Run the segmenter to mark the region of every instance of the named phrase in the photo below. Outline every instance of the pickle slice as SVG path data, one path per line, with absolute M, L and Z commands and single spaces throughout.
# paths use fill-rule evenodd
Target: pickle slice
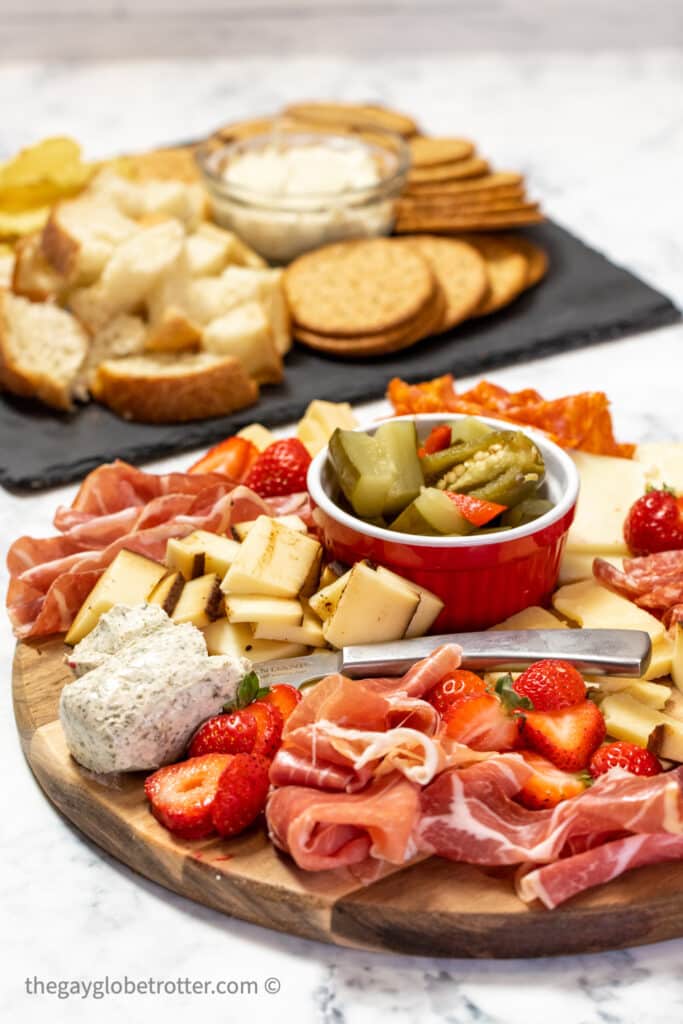
M 473 532 L 477 528 L 463 516 L 444 492 L 434 488 L 424 488 L 420 494 L 390 525 L 390 529 L 401 532 L 424 535 L 465 535 Z
M 515 435 L 515 431 L 494 431 L 482 440 L 469 442 L 459 442 L 441 451 L 424 456 L 422 460 L 422 470 L 427 484 L 436 483 L 457 466 L 467 463 L 480 453 L 488 453 L 491 446 L 499 446 L 503 448 Z
M 424 483 L 420 461 L 417 453 L 418 441 L 415 423 L 411 421 L 391 421 L 380 425 L 375 434 L 375 438 L 384 445 L 396 468 L 397 476 L 388 493 L 384 508 L 384 514 L 390 518 L 396 515 L 418 496 Z
M 382 516 L 388 493 L 397 480 L 397 469 L 384 444 L 367 433 L 336 428 L 329 442 L 329 456 L 340 487 L 356 515 L 365 518 L 376 518 Z
M 454 421 L 450 424 L 452 444 L 462 443 L 477 444 L 490 438 L 496 430 L 473 417 L 467 417 L 461 420 Z
M 501 518 L 501 525 L 508 527 L 514 527 L 526 524 L 533 521 L 553 508 L 553 503 L 546 499 L 533 497 L 521 501 L 504 512 Z

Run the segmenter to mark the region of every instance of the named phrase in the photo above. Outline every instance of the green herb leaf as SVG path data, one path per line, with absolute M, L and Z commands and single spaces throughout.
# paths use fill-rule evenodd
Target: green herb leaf
M 238 685 L 235 698 L 231 701 L 227 702 L 223 705 L 223 710 L 226 712 L 242 709 L 255 700 L 260 690 L 260 681 L 256 672 L 252 671 L 245 675 Z
M 510 711 L 533 710 L 534 706 L 531 700 L 527 697 L 519 695 L 514 691 L 512 677 L 509 673 L 500 677 L 496 683 L 495 690 L 505 708 Z

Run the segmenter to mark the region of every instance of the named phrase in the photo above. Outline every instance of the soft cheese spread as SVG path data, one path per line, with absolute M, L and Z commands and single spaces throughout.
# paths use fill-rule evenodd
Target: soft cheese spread
M 330 195 L 342 193 L 350 189 L 366 188 L 377 184 L 380 179 L 377 166 L 369 149 L 363 145 L 338 147 L 322 144 L 290 145 L 274 142 L 260 149 L 244 152 L 228 163 L 223 172 L 224 179 L 230 184 L 271 197 L 284 197 L 323 194 Z
M 160 606 L 149 604 L 142 604 L 133 606 L 120 604 L 101 616 L 96 626 L 85 638 L 75 645 L 67 660 L 69 666 L 78 677 L 96 668 L 114 654 L 119 653 L 130 643 L 163 629 L 174 629 L 175 625 Z
M 220 710 L 223 704 L 234 697 L 239 682 L 251 666 L 247 660 L 229 656 L 208 656 L 203 634 L 190 623 L 153 631 L 125 644 L 100 664 L 63 688 L 60 703 L 60 718 L 70 752 L 79 763 L 96 773 L 123 772 L 154 769 L 181 757 L 193 732 L 206 719 Z

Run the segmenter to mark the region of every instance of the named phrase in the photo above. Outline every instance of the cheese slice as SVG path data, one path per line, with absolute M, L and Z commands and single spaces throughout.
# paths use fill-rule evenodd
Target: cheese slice
M 284 598 L 261 595 L 233 595 L 226 595 L 225 602 L 226 616 L 231 623 L 262 623 L 292 626 L 301 626 L 303 619 L 303 610 L 301 602 L 293 598 Z
M 322 554 L 321 545 L 315 539 L 281 524 L 275 519 L 260 515 L 249 531 L 223 582 L 223 590 L 229 594 L 259 594 L 277 597 L 295 597 L 305 592 L 307 584 L 314 578 L 317 584 L 319 566 Z
M 102 615 L 118 604 L 134 605 L 144 603 L 155 587 L 166 574 L 165 566 L 141 555 L 122 549 L 99 579 L 79 610 L 65 638 L 66 644 L 75 644 L 90 632 L 96 625 Z
M 191 623 L 197 627 L 202 628 L 221 616 L 223 601 L 219 578 L 213 572 L 191 580 L 184 585 L 171 617 L 175 623 Z
M 627 599 L 611 592 L 593 580 L 585 580 L 563 586 L 555 592 L 552 599 L 554 608 L 567 618 L 585 628 L 604 629 L 626 629 L 643 630 L 649 634 L 654 645 L 658 639 L 665 637 L 666 631 L 662 623 L 652 615 L 637 606 Z
M 634 458 L 640 463 L 644 464 L 649 478 L 654 485 L 666 485 L 679 493 L 683 493 L 683 442 L 671 442 L 669 443 L 645 443 L 637 446 Z
M 248 658 L 252 663 L 256 663 L 290 657 L 297 657 L 307 653 L 308 648 L 304 645 L 277 641 L 259 640 L 254 637 L 250 626 L 242 623 L 232 624 L 224 617 L 209 624 L 203 631 L 209 655 L 225 655 Z
M 326 641 L 334 647 L 341 648 L 347 645 L 383 642 L 401 639 L 408 628 L 420 601 L 419 595 L 408 589 L 402 580 L 400 587 L 391 579 L 380 575 L 364 562 L 358 562 L 353 568 L 333 614 L 324 622 L 323 631 Z
M 679 691 L 683 691 L 683 625 L 679 621 L 674 628 L 674 634 L 671 672 L 672 680 Z
M 493 627 L 492 630 L 522 630 L 555 629 L 567 628 L 566 624 L 550 611 L 539 606 L 531 606 L 515 614 Z
M 376 571 L 379 575 L 395 582 L 398 586 L 402 586 L 419 596 L 419 603 L 404 635 L 406 639 L 425 635 L 437 618 L 444 606 L 444 602 L 436 595 L 427 589 L 379 565 Z
M 303 618 L 300 624 L 295 625 L 279 621 L 281 622 L 259 620 L 254 627 L 254 639 L 261 640 L 281 641 L 313 647 L 323 647 L 325 643 L 321 621 L 309 608 L 304 605 Z
M 660 711 L 664 709 L 671 696 L 671 686 L 652 682 L 641 679 L 637 680 L 627 677 L 586 677 L 595 684 L 598 694 L 609 694 L 623 692 L 649 707 Z
M 638 461 L 574 451 L 572 458 L 579 472 L 581 483 L 575 519 L 569 532 L 567 546 L 568 551 L 616 554 L 629 554 L 623 538 L 624 520 L 632 504 L 643 494 L 650 479 L 646 465 Z
M 674 649 L 674 642 L 666 631 L 663 636 L 658 637 L 653 643 L 652 652 L 650 663 L 646 672 L 644 678 L 649 680 L 658 678 L 669 675 L 672 671 L 672 664 Z
M 240 551 L 240 545 L 236 540 L 203 530 L 197 530 L 183 538 L 172 538 L 167 542 L 166 561 L 168 566 L 181 572 L 185 579 L 189 580 L 207 573 L 214 573 L 223 578 Z
M 560 564 L 559 577 L 559 584 L 562 585 L 580 580 L 593 578 L 592 566 L 595 558 L 599 557 L 620 569 L 622 568 L 622 555 L 616 555 L 605 552 L 587 552 L 571 550 L 565 550 Z

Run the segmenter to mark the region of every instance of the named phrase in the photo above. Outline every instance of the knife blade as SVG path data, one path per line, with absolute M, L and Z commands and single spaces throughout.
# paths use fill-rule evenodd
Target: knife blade
M 651 641 L 647 632 L 635 630 L 599 629 L 557 629 L 474 632 L 425 637 L 384 643 L 349 646 L 339 651 L 329 651 L 301 657 L 258 663 L 255 668 L 264 686 L 278 682 L 298 686 L 337 672 L 352 678 L 401 676 L 416 662 L 426 657 L 443 644 L 452 643 L 462 647 L 462 667 L 480 670 L 521 671 L 536 661 L 549 658 L 569 661 L 587 675 L 614 675 L 638 678 L 646 671 L 651 655 Z

